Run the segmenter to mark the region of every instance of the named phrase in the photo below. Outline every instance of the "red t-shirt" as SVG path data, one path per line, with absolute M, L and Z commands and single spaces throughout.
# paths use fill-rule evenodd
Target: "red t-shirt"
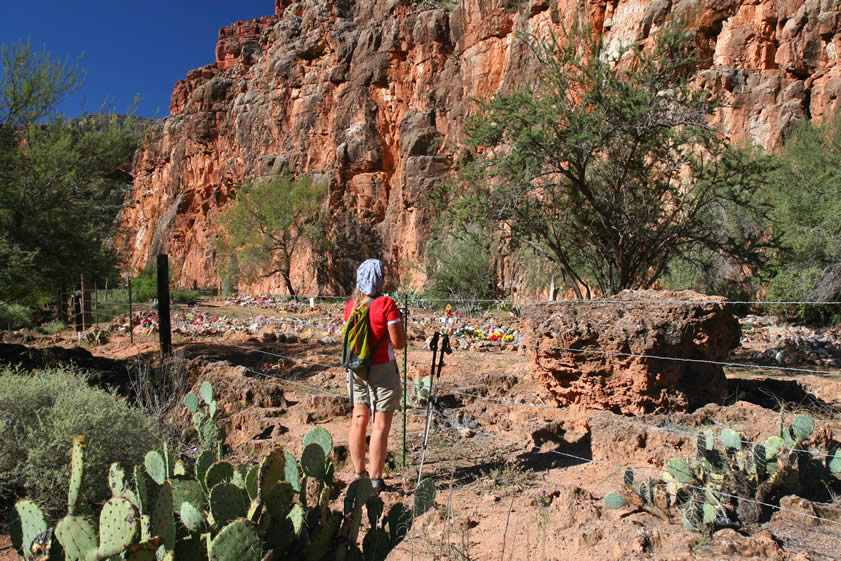
M 401 321 L 401 316 L 395 302 L 389 296 L 380 296 L 369 302 L 369 319 L 374 340 L 372 344 L 376 344 L 385 334 L 385 338 L 378 346 L 371 360 L 371 364 L 384 364 L 395 359 L 394 351 L 387 334 L 388 325 Z M 346 323 L 354 308 L 354 299 L 347 299 L 345 306 L 344 319 Z

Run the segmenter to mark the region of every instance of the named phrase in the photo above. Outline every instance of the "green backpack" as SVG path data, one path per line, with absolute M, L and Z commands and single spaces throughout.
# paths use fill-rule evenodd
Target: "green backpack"
M 378 297 L 374 297 L 365 304 L 354 309 L 345 325 L 343 332 L 342 357 L 342 366 L 360 375 L 366 375 L 374 353 L 385 338 L 387 332 L 377 341 L 372 346 L 373 336 L 369 319 L 369 304 Z

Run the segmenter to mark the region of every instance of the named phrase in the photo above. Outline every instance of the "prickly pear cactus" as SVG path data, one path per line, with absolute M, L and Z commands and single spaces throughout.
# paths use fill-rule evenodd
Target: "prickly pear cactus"
M 107 501 L 100 512 L 99 535 L 99 544 L 96 555 L 96 559 L 105 559 L 121 553 L 138 540 L 140 529 L 140 523 L 136 507 L 127 500 L 118 496 Z
M 179 513 L 181 521 L 185 528 L 192 533 L 202 533 L 206 528 L 207 521 L 203 513 L 195 507 L 190 502 L 183 502 Z
M 97 534 L 93 522 L 84 517 L 76 515 L 67 515 L 59 522 L 55 530 L 55 535 L 64 550 L 66 561 L 87 561 L 89 555 L 95 555 L 98 544 Z
M 301 468 L 306 475 L 322 481 L 326 478 L 326 457 L 322 447 L 316 443 L 312 443 L 305 447 L 302 453 L 301 460 Z
M 200 393 L 201 397 L 206 404 L 210 405 L 214 400 L 214 394 L 212 385 L 208 382 L 203 382 L 200 388 Z
M 433 481 L 427 477 L 419 483 L 415 491 L 413 513 L 414 517 L 420 516 L 434 506 L 435 502 L 435 489 Z
M 73 437 L 71 452 L 71 465 L 68 495 L 68 513 L 72 515 L 77 514 L 77 510 L 79 505 L 82 487 L 86 469 L 85 450 L 86 446 L 84 436 L 79 436 Z
M 249 521 L 245 519 L 239 519 L 224 527 L 220 533 L 212 540 L 208 553 L 209 561 L 260 561 L 262 555 L 260 539 L 255 526 Z
M 236 519 L 245 517 L 247 513 L 249 502 L 245 491 L 232 483 L 220 483 L 212 488 L 209 500 L 212 523 L 217 526 L 221 527 L 226 525 Z
M 154 507 L 150 514 L 150 530 L 152 535 L 160 537 L 162 545 L 168 550 L 174 549 L 176 540 L 176 530 L 174 518 L 174 508 L 173 489 L 170 481 L 165 481 L 158 490 Z
M 224 461 L 217 461 L 209 467 L 205 475 L 205 488 L 210 490 L 218 484 L 231 482 L 234 476 L 235 471 L 234 467 L 231 463 Z
M 24 558 L 32 549 L 32 545 L 35 541 L 37 537 L 47 531 L 48 527 L 46 519 L 42 511 L 36 504 L 29 500 L 24 499 L 16 502 L 15 507 L 20 522 L 21 530 L 21 542 L 19 546 L 24 553 Z
M 209 450 L 203 450 L 197 459 L 195 465 L 195 477 L 197 481 L 201 482 L 201 486 L 205 487 L 205 479 L 207 472 L 209 469 L 217 459 L 215 454 Z
M 308 432 L 304 437 L 302 444 L 302 448 L 305 449 L 311 444 L 317 444 L 322 450 L 325 458 L 329 456 L 333 448 L 333 441 L 329 432 L 325 429 L 321 427 L 316 427 Z
M 144 465 L 148 474 L 154 482 L 160 485 L 168 478 L 168 475 L 165 461 L 161 454 L 156 451 L 149 451 L 144 458 Z
M 108 483 L 113 497 L 123 496 L 126 489 L 125 478 L 125 470 L 119 465 L 121 464 L 115 462 L 110 465 L 108 476 Z
M 815 426 L 814 420 L 809 415 L 798 415 L 792 421 L 790 430 L 791 434 L 796 441 L 802 441 L 808 439 L 813 433 Z

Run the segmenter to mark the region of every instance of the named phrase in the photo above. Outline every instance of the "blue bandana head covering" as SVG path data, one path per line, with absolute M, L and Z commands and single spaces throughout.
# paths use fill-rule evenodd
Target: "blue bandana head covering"
M 383 285 L 384 279 L 384 267 L 382 261 L 375 259 L 368 259 L 358 267 L 356 276 L 357 284 L 357 288 L 364 294 L 370 296 L 374 296 L 379 292 Z

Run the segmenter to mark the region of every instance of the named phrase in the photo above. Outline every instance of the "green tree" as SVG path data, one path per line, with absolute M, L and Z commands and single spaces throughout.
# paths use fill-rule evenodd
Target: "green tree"
M 794 128 L 779 156 L 781 164 L 773 178 L 771 190 L 777 230 L 783 247 L 775 257 L 776 274 L 771 282 L 771 298 L 779 300 L 835 301 L 841 298 L 841 112 L 829 118 L 820 125 L 804 120 Z
M 291 280 L 292 259 L 302 240 L 312 238 L 313 231 L 324 231 L 318 227 L 324 223 L 322 208 L 327 192 L 327 186 L 313 181 L 307 176 L 294 181 L 288 175 L 269 181 L 251 181 L 244 184 L 237 190 L 236 197 L 224 214 L 221 221 L 224 237 L 222 243 L 224 254 L 224 274 L 233 280 L 253 281 L 258 278 L 281 274 L 289 294 L 295 298 L 297 292 Z
M 0 245 L 0 289 L 6 298 L 35 303 L 54 297 L 58 290 L 75 285 L 81 274 L 100 278 L 113 273 L 117 260 L 107 245 L 114 232 L 115 219 L 131 182 L 129 168 L 139 134 L 132 119 L 108 115 L 89 116 L 80 120 L 68 121 L 55 114 L 55 104 L 80 85 L 82 77 L 76 66 L 51 59 L 49 53 L 32 51 L 28 44 L 2 48 L 2 74 L 0 80 Z
M 514 247 L 526 245 L 559 267 L 567 284 L 581 297 L 590 296 L 592 286 L 605 295 L 626 289 L 649 287 L 676 257 L 690 255 L 701 247 L 742 263 L 756 263 L 769 240 L 754 225 L 766 212 L 757 195 L 764 183 L 763 157 L 730 147 L 721 134 L 710 127 L 707 119 L 717 106 L 716 99 L 692 83 L 697 61 L 693 35 L 678 25 L 663 28 L 650 48 L 636 44 L 612 57 L 591 30 L 575 23 L 561 39 L 553 35 L 545 43 L 529 36 L 528 45 L 540 68 L 536 85 L 501 93 L 481 105 L 467 128 L 468 142 L 474 156 L 462 169 L 460 191 L 450 192 L 453 221 L 499 225 L 498 233 Z

